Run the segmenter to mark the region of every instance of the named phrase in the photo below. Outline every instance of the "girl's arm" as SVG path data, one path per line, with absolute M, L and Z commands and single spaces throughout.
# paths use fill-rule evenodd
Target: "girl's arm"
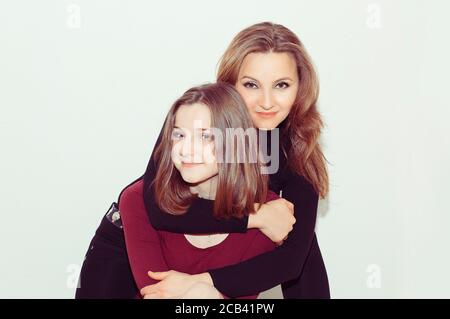
M 149 277 L 148 271 L 167 271 L 168 269 L 161 247 L 159 235 L 155 229 L 153 228 L 148 220 L 142 198 L 143 181 L 141 180 L 129 186 L 123 191 L 120 197 L 119 206 L 120 214 L 123 225 L 128 256 L 131 267 L 137 286 L 139 290 L 148 285 L 157 283 L 158 281 Z
M 299 277 L 310 249 L 312 241 L 314 237 L 314 231 L 317 213 L 318 199 L 318 195 L 311 184 L 303 177 L 289 171 L 283 186 L 283 197 L 294 204 L 294 215 L 297 221 L 284 244 L 270 251 L 237 264 L 220 268 L 209 270 L 214 286 L 221 292 L 230 297 L 236 297 L 254 294 L 271 288 L 277 285 Z
M 299 277 L 309 253 L 314 234 L 318 197 L 311 184 L 302 177 L 295 174 L 288 174 L 283 190 L 284 195 L 294 202 L 297 222 L 283 245 L 274 249 L 274 244 L 260 233 L 249 247 L 242 261 L 236 264 L 210 270 L 206 272 L 190 276 L 192 280 L 186 280 L 186 282 L 199 282 L 212 285 L 224 295 L 230 298 L 248 297 L 253 298 L 260 292 L 271 288 L 279 284 L 283 284 Z M 169 296 L 176 296 L 179 289 L 184 289 L 179 285 L 173 286 L 176 278 L 186 276 L 173 270 L 162 275 L 166 285 L 160 288 Z M 170 275 L 172 282 L 167 280 Z M 282 291 L 285 292 L 286 285 Z M 315 267 L 321 265 L 311 265 Z

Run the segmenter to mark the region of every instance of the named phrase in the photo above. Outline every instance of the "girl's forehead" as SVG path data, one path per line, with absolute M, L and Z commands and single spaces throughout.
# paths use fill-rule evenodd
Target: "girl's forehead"
M 181 105 L 178 109 L 175 115 L 175 127 L 187 129 L 203 129 L 211 127 L 211 113 L 209 107 L 204 104 L 200 103 L 194 103 L 196 104 L 185 105 Z

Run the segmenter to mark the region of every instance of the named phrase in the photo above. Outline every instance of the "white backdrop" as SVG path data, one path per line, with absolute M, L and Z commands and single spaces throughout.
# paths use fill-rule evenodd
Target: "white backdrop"
M 449 211 L 445 196 L 449 188 L 449 110 L 448 83 L 450 47 L 448 40 L 450 2 L 446 1 L 377 1 L 373 0 L 309 1 L 198 1 L 40 0 L 0 0 L 0 142 L 1 148 L 0 183 L 2 228 L 0 234 L 1 261 L 0 272 L 0 298 L 73 298 L 79 270 L 90 240 L 103 215 L 124 187 L 143 173 L 167 111 L 172 102 L 189 87 L 214 80 L 217 63 L 234 34 L 253 23 L 268 21 L 284 24 L 298 35 L 309 51 L 317 67 L 321 85 L 319 108 L 326 123 L 322 141 L 330 172 L 330 196 L 320 202 L 317 226 L 318 238 L 328 273 L 333 298 L 450 298 Z M 278 287 L 266 293 L 262 297 L 282 297 Z

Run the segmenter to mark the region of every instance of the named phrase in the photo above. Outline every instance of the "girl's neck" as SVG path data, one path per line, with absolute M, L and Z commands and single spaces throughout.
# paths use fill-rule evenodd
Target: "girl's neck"
M 193 186 L 190 186 L 190 189 L 191 193 L 196 194 L 200 197 L 206 199 L 210 200 L 214 200 L 216 196 L 217 182 L 218 177 L 217 175 L 203 182 L 197 184 Z

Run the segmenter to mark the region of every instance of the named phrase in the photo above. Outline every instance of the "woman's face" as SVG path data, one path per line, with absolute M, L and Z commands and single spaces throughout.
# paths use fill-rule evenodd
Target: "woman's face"
M 267 53 L 251 53 L 246 56 L 239 71 L 238 78 L 235 85 L 237 90 L 243 98 L 251 115 L 254 125 L 261 129 L 272 129 L 278 126 L 288 115 L 296 98 L 299 82 L 296 63 L 293 57 L 288 53 L 278 53 L 271 52 Z
M 218 174 L 218 169 L 217 162 L 214 155 L 214 144 L 211 129 L 211 114 L 208 106 L 200 103 L 189 105 L 183 105 L 179 107 L 175 115 L 175 124 L 172 131 L 172 160 L 175 166 L 180 173 L 184 181 L 195 184 L 205 182 Z

